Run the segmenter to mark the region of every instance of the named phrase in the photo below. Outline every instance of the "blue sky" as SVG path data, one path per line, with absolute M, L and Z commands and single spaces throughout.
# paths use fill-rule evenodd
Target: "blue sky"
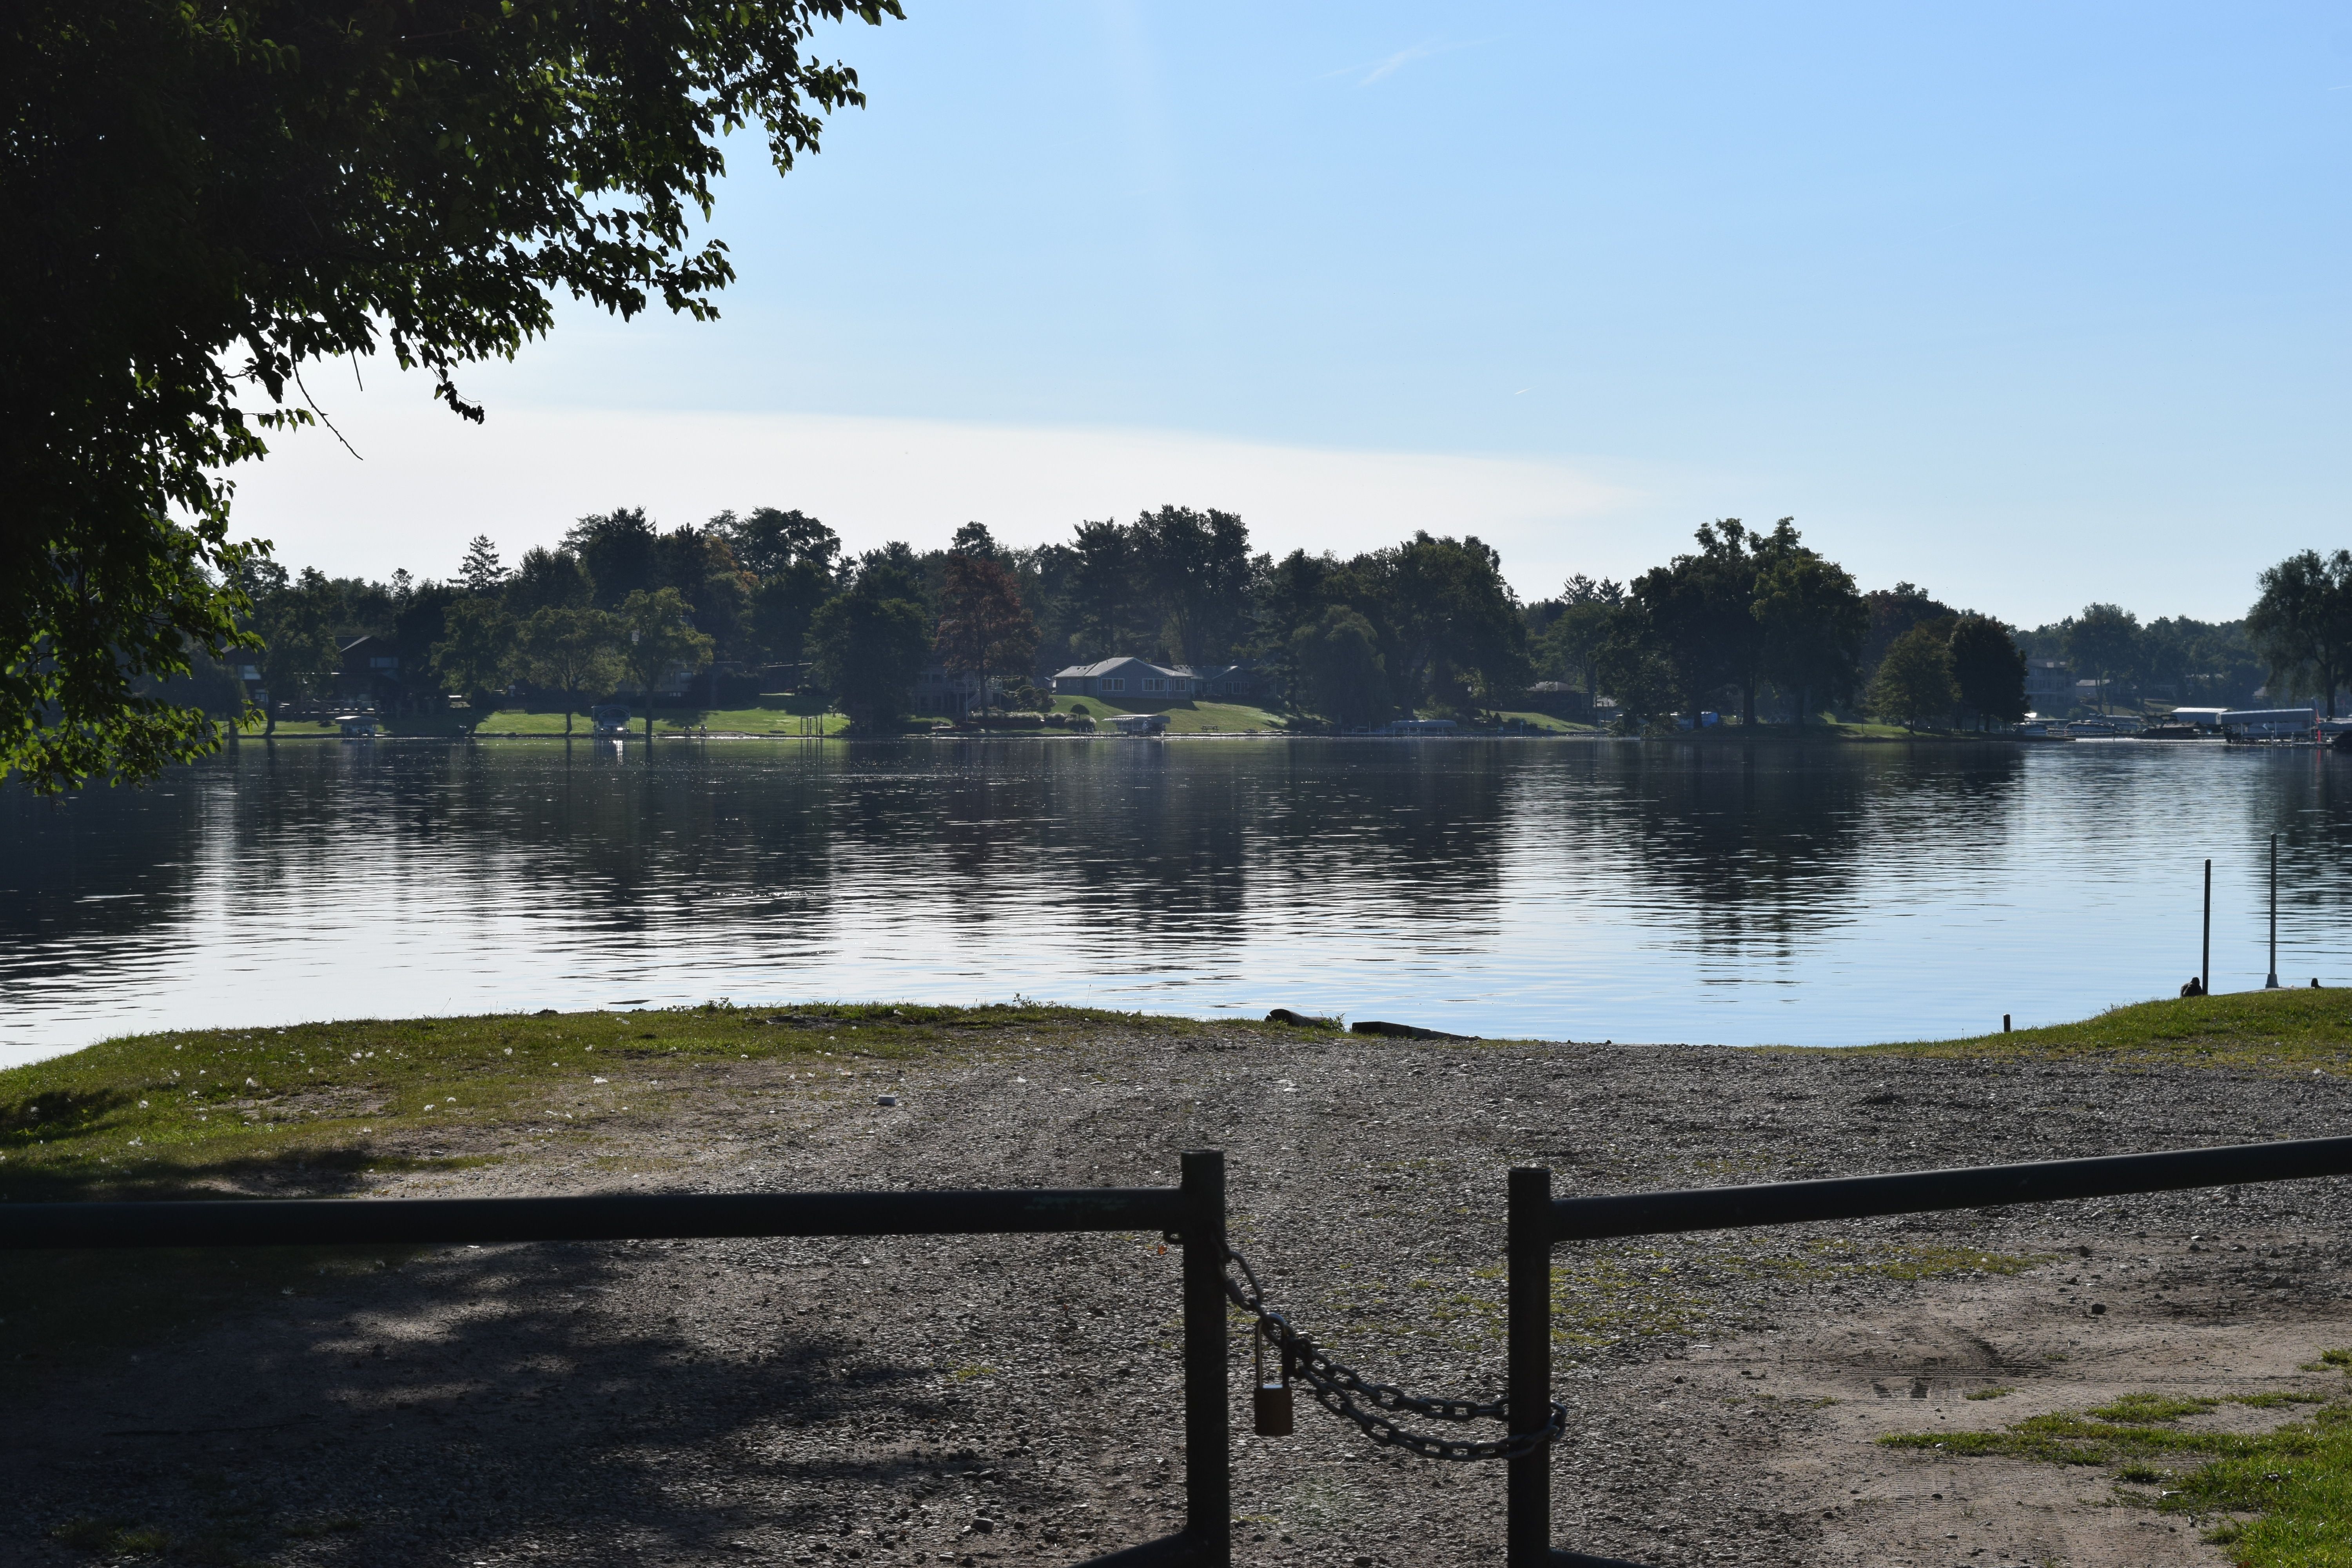
M 870 95 L 787 180 L 741 145 L 714 221 L 742 273 L 715 324 L 566 312 L 556 337 L 468 382 L 492 403 L 488 426 L 462 432 L 386 372 L 330 407 L 367 463 L 306 436 L 246 480 L 246 526 L 333 569 L 446 573 L 478 529 L 517 552 L 592 507 L 638 503 L 676 522 L 729 505 L 804 505 L 863 544 L 893 535 L 937 544 L 969 515 L 1023 543 L 1164 500 L 1237 507 L 1265 546 L 1358 549 L 1416 526 L 1494 538 L 1523 594 L 1549 594 L 1570 569 L 1624 575 L 1675 552 L 1706 518 L 1787 516 L 1872 587 L 1901 579 L 2028 625 L 2110 597 L 2147 614 L 2237 615 L 2262 564 L 2346 538 L 2347 136 L 2352 130 L 2352 15 L 2339 7 L 930 5 L 909 0 L 908 23 L 821 32 L 818 46 L 858 67 Z

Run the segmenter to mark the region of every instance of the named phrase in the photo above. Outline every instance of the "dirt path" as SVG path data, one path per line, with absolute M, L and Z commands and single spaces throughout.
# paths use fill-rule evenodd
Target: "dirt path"
M 305 1564 L 1064 1563 L 1170 1530 L 1181 1513 L 1174 1254 L 1146 1236 L 453 1247 L 326 1271 L 168 1341 L 37 1379 L 5 1420 L 1 1561 L 83 1563 L 166 1541 L 199 1560 Z M 661 1122 L 380 1184 L 405 1194 L 656 1188 L 712 1190 L 1169 1182 L 1183 1147 L 1227 1151 L 1235 1236 L 1284 1306 L 1363 1372 L 1433 1393 L 1497 1391 L 1503 1171 L 1540 1159 L 1565 1193 L 2062 1156 L 2343 1131 L 2352 1100 L 2336 1077 L 1682 1049 L 1468 1046 L 1095 1027 L 906 1068 L 842 1059 L 821 1079 L 761 1061 L 702 1068 Z M 1990 1426 L 2145 1388 L 2210 1394 L 2331 1387 L 2298 1365 L 2352 1338 L 2345 1294 L 2347 1189 L 2316 1181 L 2267 1188 L 1560 1249 L 1561 1396 L 1573 1414 L 1554 1489 L 1561 1544 L 1659 1563 L 2174 1564 L 2223 1562 L 2185 1521 L 2132 1503 L 2106 1472 L 1883 1447 L 1883 1433 Z M 1236 1440 L 1237 1561 L 1249 1563 L 1467 1564 L 1496 1561 L 1501 1478 L 1494 1466 L 1442 1466 L 1379 1450 L 1303 1401 L 1296 1438 Z M 2282 1414 L 2227 1408 L 2206 1420 L 2266 1425 Z

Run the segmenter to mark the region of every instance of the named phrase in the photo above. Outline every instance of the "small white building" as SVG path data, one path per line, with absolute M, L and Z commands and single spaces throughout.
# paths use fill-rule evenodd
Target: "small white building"
M 1247 668 L 1237 663 L 1213 667 L 1161 666 L 1129 656 L 1065 668 L 1052 678 L 1055 695 L 1100 698 L 1117 704 L 1201 700 L 1242 700 L 1255 694 L 1256 681 Z

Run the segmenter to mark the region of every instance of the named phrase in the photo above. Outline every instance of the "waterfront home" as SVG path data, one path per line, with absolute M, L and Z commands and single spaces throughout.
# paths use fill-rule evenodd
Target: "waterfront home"
M 1202 699 L 1234 700 L 1254 696 L 1257 685 L 1248 668 L 1238 664 L 1197 668 L 1185 665 L 1162 666 L 1129 656 L 1062 669 L 1053 677 L 1053 689 L 1057 696 L 1097 697 L 1113 702 L 1185 700 Z
M 2075 682 L 2071 669 L 2064 662 L 2050 659 L 2028 660 L 2025 680 L 2025 696 L 2031 708 L 2038 712 L 2063 715 L 2073 700 Z
M 926 665 L 918 675 L 915 690 L 915 708 L 919 713 L 961 717 L 1003 697 L 1004 681 L 994 676 L 989 678 L 984 702 L 979 676 L 971 671 L 950 671 L 942 664 Z
M 341 645 L 334 682 L 337 700 L 355 705 L 373 703 L 380 711 L 393 711 L 405 696 L 398 646 L 391 638 L 370 635 Z

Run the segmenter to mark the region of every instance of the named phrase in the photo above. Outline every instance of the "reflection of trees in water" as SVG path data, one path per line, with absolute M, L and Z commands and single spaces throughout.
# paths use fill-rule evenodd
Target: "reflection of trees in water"
M 1705 943 L 1736 946 L 1762 942 L 1785 956 L 1806 935 L 1869 917 L 1859 902 L 1858 883 L 1880 853 L 1894 847 L 1908 858 L 1926 846 L 1997 838 L 2018 801 L 2021 763 L 2014 747 L 1911 749 L 1871 746 L 1706 744 L 1599 747 L 1568 763 L 1570 809 L 1590 818 L 1578 831 L 1612 864 L 1666 888 L 1672 901 L 1644 899 L 1645 905 L 1683 910 Z
M 1268 778 L 1256 815 L 1269 872 L 1294 884 L 1351 883 L 1395 899 L 1410 909 L 1459 921 L 1490 914 L 1501 897 L 1514 763 L 1528 754 L 1507 742 L 1304 742 L 1265 749 Z
M 2268 834 L 2280 834 L 2278 875 L 2282 982 L 2307 983 L 2308 964 L 2303 981 L 2288 982 L 2299 965 L 2293 951 L 2302 930 L 2324 931 L 2330 946 L 2340 945 L 2341 921 L 2352 909 L 2352 879 L 2345 872 L 2352 858 L 2352 756 L 2283 749 L 2270 755 L 2246 758 L 2246 763 L 2264 769 L 2266 788 L 2246 792 L 2251 809 L 2237 836 L 2241 841 L 2216 849 L 2217 884 L 2229 857 L 2245 863 L 2240 875 L 2252 882 L 2265 910 L 2269 875 Z
M 30 947 L 76 937 L 97 940 L 134 935 L 184 912 L 196 869 L 193 855 L 205 809 L 202 784 L 182 769 L 147 790 L 96 790 L 76 796 L 44 800 L 15 785 L 0 785 L 0 937 L 19 961 Z M 36 973 L 13 961 L 7 967 L 22 978 Z M 70 961 L 61 953 L 43 964 L 49 970 Z
M 557 917 L 585 939 L 667 931 L 734 955 L 828 941 L 844 920 L 889 931 L 892 919 L 1101 931 L 1107 966 L 1149 956 L 1120 942 L 1140 935 L 1183 946 L 1230 946 L 1244 922 L 1363 922 L 1366 933 L 1414 922 L 1433 942 L 1496 925 L 1513 879 L 1532 878 L 1592 900 L 1660 910 L 1703 944 L 1790 946 L 1801 934 L 1859 919 L 1857 880 L 1880 851 L 2000 842 L 2019 798 L 2021 762 L 2014 750 L 1349 742 L 939 742 L 796 748 L 604 744 L 479 746 L 279 744 L 174 774 L 148 795 L 95 795 L 56 806 L 12 796 L 5 821 L 16 887 L 0 927 L 22 937 L 141 932 L 183 917 L 192 877 L 220 883 L 227 919 L 266 904 L 280 934 L 297 905 L 341 922 L 478 919 L 482 942 L 538 945 L 500 921 Z M 2312 768 L 2290 784 L 2314 864 L 2338 853 L 2333 773 Z M 150 898 L 74 902 L 115 890 Z
M 1056 752 L 1047 769 L 1056 786 L 1051 851 L 1064 855 L 1067 880 L 1094 910 L 1137 931 L 1196 926 L 1203 938 L 1229 942 L 1252 914 L 1253 887 L 1313 884 L 1318 902 L 1330 902 L 1335 889 L 1403 885 L 1416 900 L 1447 900 L 1465 891 L 1491 902 L 1498 884 L 1501 830 L 1501 764 L 1486 746 L 1332 742 L 1112 742 Z

